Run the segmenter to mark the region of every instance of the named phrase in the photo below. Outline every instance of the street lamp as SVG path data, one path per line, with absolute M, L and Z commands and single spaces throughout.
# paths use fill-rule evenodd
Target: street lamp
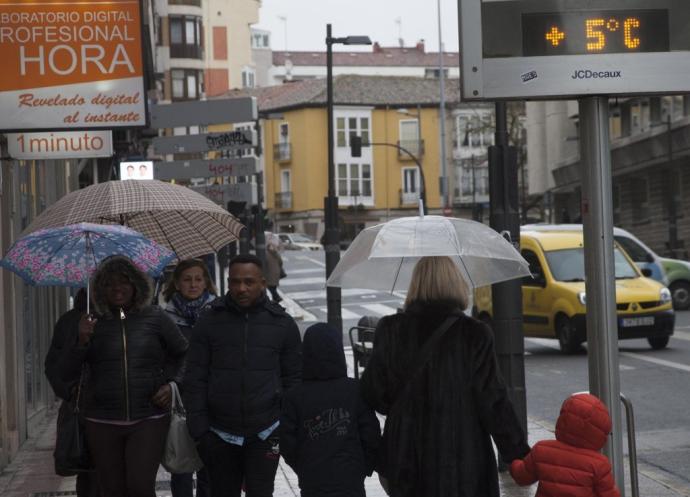
M 325 221 L 325 227 L 324 246 L 326 258 L 326 279 L 330 276 L 339 261 L 340 255 L 338 216 L 338 200 L 335 189 L 334 138 L 332 48 L 333 44 L 354 45 L 372 45 L 369 36 L 351 36 L 336 38 L 332 37 L 331 26 L 330 22 L 327 26 L 326 44 L 327 48 L 327 129 L 328 135 L 327 139 L 328 149 L 328 194 L 324 201 Z M 342 332 L 341 301 L 341 292 L 339 287 L 327 287 L 327 322 Z
M 414 155 L 401 146 L 397 147 L 401 150 L 410 155 L 415 162 L 419 170 L 420 178 L 420 199 L 422 202 L 422 208 L 424 213 L 427 214 L 426 205 L 427 205 L 426 198 L 426 185 L 424 173 L 422 165 L 422 151 L 423 147 L 422 145 L 421 122 L 421 105 L 417 104 L 416 113 L 412 113 L 406 109 L 402 108 L 397 110 L 398 113 L 417 118 L 417 149 Z

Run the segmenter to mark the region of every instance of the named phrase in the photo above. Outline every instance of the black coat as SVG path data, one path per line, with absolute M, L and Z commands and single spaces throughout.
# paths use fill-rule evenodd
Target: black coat
M 170 381 L 181 382 L 183 373 L 184 357 L 188 343 L 178 328 L 162 309 L 150 305 L 152 291 L 149 279 L 127 257 L 113 256 L 103 262 L 93 277 L 92 284 L 94 308 L 98 318 L 91 341 L 84 347 L 77 342 L 78 330 L 74 332 L 75 342 L 62 357 L 60 369 L 63 381 L 78 377 L 83 364 L 88 363 L 89 374 L 83 393 L 83 412 L 86 417 L 109 420 L 136 420 L 168 412 L 153 404 L 152 398 L 162 385 Z M 133 284 L 135 292 L 132 305 L 126 312 L 123 319 L 119 310 L 108 308 L 105 288 L 111 274 L 124 275 Z
M 318 324 L 309 328 L 304 336 L 303 351 L 303 382 L 286 393 L 283 403 L 280 430 L 280 440 L 281 454 L 298 475 L 302 497 L 365 497 L 364 477 L 373 473 L 381 432 L 378 420 L 373 410 L 362 400 L 358 382 L 348 377 L 342 342 L 342 334 L 325 324 Z
M 58 397 L 64 400 L 70 400 L 72 387 L 75 386 L 79 379 L 79 373 L 74 377 L 63 380 L 63 376 L 60 370 L 60 366 L 62 355 L 65 351 L 70 349 L 77 342 L 78 328 L 78 323 L 84 311 L 76 309 L 72 309 L 61 315 L 54 327 L 51 344 L 45 359 L 45 374 L 53 390 Z
M 74 345 L 64 358 L 63 379 L 78 377 L 81 366 L 85 360 L 89 367 L 90 374 L 84 393 L 85 417 L 113 420 L 136 420 L 167 412 L 154 405 L 151 400 L 161 386 L 170 381 L 181 382 L 182 368 L 188 343 L 177 327 L 162 309 L 155 306 L 148 306 L 140 310 L 128 312 L 122 321 L 119 316 L 101 316 L 96 324 L 91 342 L 85 347 Z
M 373 354 L 362 378 L 363 397 L 379 412 L 387 415 L 378 471 L 389 479 L 391 497 L 499 497 L 497 470 L 491 437 L 495 442 L 503 459 L 508 462 L 524 456 L 529 450 L 524 434 L 510 401 L 498 369 L 492 333 L 485 324 L 464 315 L 445 333 L 427 365 L 408 388 L 404 387 L 415 369 L 416 359 L 425 341 L 453 310 L 453 306 L 439 302 L 435 304 L 412 304 L 402 313 L 382 318 L 376 329 Z
M 279 419 L 282 393 L 300 381 L 301 367 L 301 340 L 297 325 L 281 306 L 272 303 L 264 296 L 253 306 L 247 309 L 237 306 L 229 295 L 215 300 L 201 316 L 195 325 L 187 358 L 186 375 L 183 387 L 183 398 L 187 414 L 187 424 L 193 438 L 199 439 L 213 427 L 239 436 L 252 436 L 269 427 Z

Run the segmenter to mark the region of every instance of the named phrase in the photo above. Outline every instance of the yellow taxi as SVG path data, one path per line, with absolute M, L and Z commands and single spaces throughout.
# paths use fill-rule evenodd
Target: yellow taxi
M 582 231 L 521 231 L 521 253 L 529 264 L 532 277 L 527 277 L 522 280 L 523 322 L 524 335 L 530 337 L 557 338 L 561 349 L 565 353 L 573 353 L 580 349 L 581 344 L 586 341 L 586 305 L 583 236 Z M 660 349 L 666 347 L 673 332 L 675 319 L 670 291 L 662 284 L 644 276 L 623 250 L 616 245 L 614 252 L 618 325 L 618 339 L 646 338 L 653 349 Z M 483 287 L 476 290 L 473 312 L 479 319 L 490 323 L 492 314 L 491 287 Z

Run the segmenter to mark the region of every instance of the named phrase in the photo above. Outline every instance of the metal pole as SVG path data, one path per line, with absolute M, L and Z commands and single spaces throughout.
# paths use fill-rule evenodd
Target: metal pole
M 473 153 L 471 156 L 471 170 L 472 192 L 472 216 L 473 220 L 477 221 L 477 216 L 476 193 L 476 180 L 475 161 L 475 157 Z
M 328 195 L 324 200 L 325 222 L 325 237 L 326 279 L 330 276 L 340 259 L 338 215 L 338 199 L 335 188 L 334 139 L 333 82 L 332 65 L 332 46 L 333 42 L 331 24 L 327 24 L 327 35 L 326 39 L 327 51 L 327 107 L 328 180 Z M 341 291 L 339 287 L 328 287 L 327 288 L 327 322 L 342 332 L 341 301 Z
M 677 216 L 675 192 L 675 178 L 673 174 L 674 169 L 673 164 L 673 145 L 672 134 L 671 109 L 669 109 L 666 123 L 667 133 L 668 170 L 666 175 L 668 202 L 668 248 L 672 258 L 676 258 L 676 250 L 678 246 L 677 227 Z
M 257 256 L 265 267 L 266 261 L 266 242 L 263 219 L 263 172 L 259 172 L 255 173 L 257 188 L 257 201 L 256 212 L 254 220 L 255 242 L 255 251 Z
M 522 326 L 522 297 L 521 280 L 512 280 L 492 285 L 493 325 L 498 363 L 507 385 L 508 392 L 525 434 L 527 434 L 527 419 L 524 354 L 524 336 Z M 518 197 L 517 160 L 515 149 L 508 146 L 506 107 L 505 102 L 497 102 L 495 106 L 496 121 L 495 140 L 496 145 L 489 148 L 490 214 L 490 226 L 500 233 L 507 233 L 515 247 L 519 250 L 520 231 Z
M 579 100 L 580 127 L 581 131 L 580 143 L 583 168 L 582 197 L 582 209 L 585 252 L 585 283 L 587 306 L 586 319 L 590 391 L 602 400 L 609 409 L 612 421 L 612 431 L 604 451 L 611 461 L 616 482 L 624 497 L 624 481 L 618 345 L 618 333 L 616 308 L 612 205 L 611 157 L 609 139 L 608 97 L 587 97 Z
M 441 5 L 440 0 L 437 0 L 438 25 L 439 45 L 439 77 L 440 99 L 439 111 L 440 113 L 440 148 L 441 176 L 440 180 L 442 200 L 442 210 L 450 206 L 447 181 L 446 146 L 446 136 L 445 97 L 445 86 L 442 33 L 441 24 Z

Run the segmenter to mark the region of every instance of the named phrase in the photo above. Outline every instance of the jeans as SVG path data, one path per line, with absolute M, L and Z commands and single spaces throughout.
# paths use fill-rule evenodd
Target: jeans
M 184 474 L 171 474 L 171 489 L 172 497 L 194 497 L 193 484 L 193 473 L 186 473 Z M 196 472 L 196 497 L 210 497 L 210 493 L 208 479 L 205 467 Z
M 199 452 L 207 470 L 213 497 L 240 497 L 243 483 L 245 487 L 246 497 L 272 497 L 273 493 L 275 476 L 280 458 L 278 440 L 277 436 L 272 436 L 264 441 L 255 436 L 245 438 L 244 446 L 227 443 L 214 434 L 207 436 L 206 443 L 199 447 Z

